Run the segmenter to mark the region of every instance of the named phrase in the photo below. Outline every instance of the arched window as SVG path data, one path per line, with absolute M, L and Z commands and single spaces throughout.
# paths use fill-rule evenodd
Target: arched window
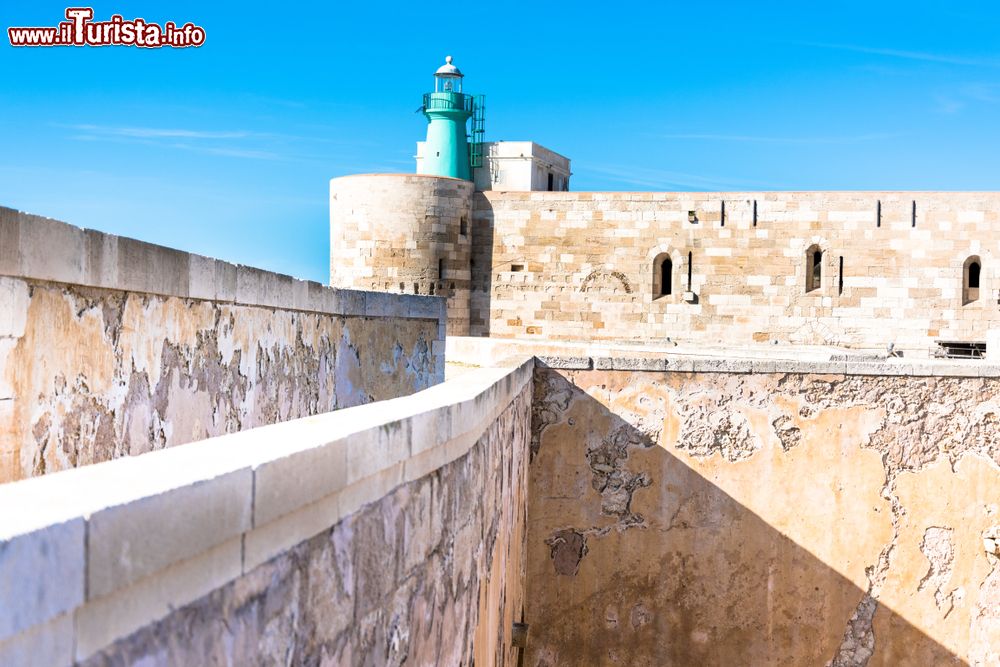
M 823 251 L 816 245 L 812 245 L 806 252 L 806 292 L 810 292 L 821 288 L 822 282 L 822 261 Z
M 654 259 L 653 266 L 653 294 L 654 298 L 658 298 L 672 294 L 672 260 L 668 254 L 664 253 L 659 255 Z
M 963 304 L 968 304 L 978 299 L 981 280 L 981 260 L 977 255 L 967 258 L 963 266 Z

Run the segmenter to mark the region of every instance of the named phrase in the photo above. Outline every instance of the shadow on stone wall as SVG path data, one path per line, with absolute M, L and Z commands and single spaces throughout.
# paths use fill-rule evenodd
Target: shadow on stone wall
M 335 525 L 182 608 L 120 640 L 80 663 L 80 667 L 207 665 L 269 666 L 278 665 L 346 665 L 365 667 L 412 665 L 475 665 L 483 667 L 513 667 L 518 657 L 509 633 L 523 612 L 523 553 L 525 522 L 525 481 L 531 394 L 526 389 L 513 400 L 465 455 L 367 505 Z
M 950 665 L 967 663 L 833 568 L 857 571 L 861 552 L 845 563 L 825 563 L 771 525 L 557 372 L 540 365 L 536 368 L 529 481 L 527 607 L 529 634 L 526 666 L 589 665 Z M 864 530 L 830 507 L 829 540 Z M 777 480 L 760 480 L 758 484 L 776 484 Z
M 492 205 L 486 197 L 478 192 L 473 195 L 472 218 L 472 241 L 470 297 L 470 335 L 488 337 L 491 329 L 491 305 L 493 266 L 494 220 Z

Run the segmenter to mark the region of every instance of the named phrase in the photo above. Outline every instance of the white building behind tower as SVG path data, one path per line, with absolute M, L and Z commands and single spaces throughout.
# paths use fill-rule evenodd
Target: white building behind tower
M 483 143 L 482 166 L 474 169 L 473 178 L 477 191 L 495 190 L 512 191 L 568 191 L 571 172 L 569 159 L 534 142 L 528 141 L 500 141 Z M 420 165 L 426 153 L 426 142 L 417 142 L 417 172 L 421 174 Z

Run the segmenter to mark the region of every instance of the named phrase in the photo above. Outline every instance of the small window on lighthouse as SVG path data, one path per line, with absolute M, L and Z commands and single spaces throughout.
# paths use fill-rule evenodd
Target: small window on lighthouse
M 462 80 L 460 77 L 446 76 L 439 76 L 436 77 L 436 83 L 435 88 L 436 92 L 453 92 L 460 93 L 462 90 Z

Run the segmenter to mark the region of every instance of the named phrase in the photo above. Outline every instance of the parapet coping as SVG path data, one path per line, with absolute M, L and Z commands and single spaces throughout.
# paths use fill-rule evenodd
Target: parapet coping
M 766 197 L 777 200 L 793 197 L 903 197 L 921 196 L 926 197 L 975 197 L 1000 198 L 1000 191 L 923 190 L 745 190 L 723 191 L 608 191 L 592 190 L 552 191 L 539 190 L 531 191 L 491 191 L 481 193 L 533 195 L 545 199 L 573 198 L 597 196 L 603 199 L 635 200 L 647 200 L 674 199 L 681 201 L 699 201 L 723 198 L 730 199 L 742 199 L 755 196 Z
M 42 656 L 50 664 L 76 664 L 115 641 L 220 587 L 288 549 L 320 533 L 399 486 L 425 476 L 466 454 L 519 394 L 530 389 L 534 359 L 522 356 L 504 368 L 483 368 L 409 396 L 354 407 L 12 483 L 0 485 L 0 590 L 5 591 L 5 604 L 0 607 L 0 665 L 32 664 Z
M 399 172 L 371 172 L 367 173 L 358 173 L 332 177 L 330 182 L 345 179 L 379 177 L 432 179 L 460 183 L 466 183 L 471 187 L 475 186 L 473 182 L 458 178 L 431 174 L 405 173 Z
M 908 360 L 904 358 L 892 358 L 881 361 L 833 361 L 733 358 L 702 356 L 669 356 L 658 358 L 635 356 L 582 356 L 538 355 L 537 360 L 546 367 L 564 370 L 607 370 L 656 372 L 763 374 L 785 373 L 802 374 L 885 376 L 956 377 L 1000 378 L 1000 364 L 969 361 Z
M 332 288 L 323 284 L 123 237 L 74 226 L 57 220 L 0 207 L 0 276 L 191 299 L 347 316 L 389 317 L 446 321 L 446 299 L 438 296 L 407 295 Z

